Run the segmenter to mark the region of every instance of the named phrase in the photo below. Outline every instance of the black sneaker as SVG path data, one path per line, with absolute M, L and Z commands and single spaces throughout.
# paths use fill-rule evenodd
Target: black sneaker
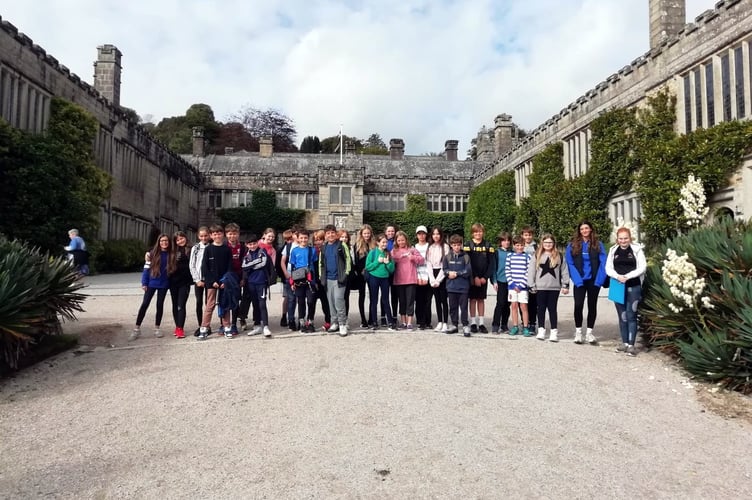
M 382 317 L 381 320 L 381 326 L 387 326 L 386 318 L 384 317 Z
M 244 319 L 240 319 L 239 321 L 239 325 L 241 330 L 245 330 L 247 326 L 247 321 Z
M 478 333 L 478 326 L 476 324 L 472 324 L 470 327 L 470 332 L 473 333 Z
M 195 336 L 193 337 L 198 337 L 200 334 L 200 327 L 196 329 L 193 335 Z
M 480 325 L 478 328 L 478 332 L 480 333 L 487 334 L 488 332 L 488 330 L 485 325 Z
M 280 321 L 280 327 L 286 327 L 288 326 L 288 322 L 286 316 L 282 316 L 281 320 Z

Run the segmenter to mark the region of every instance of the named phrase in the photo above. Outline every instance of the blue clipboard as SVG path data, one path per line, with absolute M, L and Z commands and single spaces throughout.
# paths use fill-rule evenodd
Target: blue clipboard
M 626 285 L 618 280 L 614 278 L 610 278 L 610 282 L 608 295 L 608 299 L 616 303 L 621 304 L 625 304 L 626 292 Z

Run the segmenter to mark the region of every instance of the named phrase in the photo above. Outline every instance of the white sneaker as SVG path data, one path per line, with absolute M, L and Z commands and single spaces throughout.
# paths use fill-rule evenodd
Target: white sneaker
M 590 344 L 596 344 L 597 342 L 597 340 L 592 333 L 588 332 L 587 332 L 585 341 L 589 343 Z
M 441 332 L 443 333 L 447 333 L 448 329 L 449 328 L 447 323 L 443 323 L 442 325 Z
M 551 329 L 549 340 L 551 342 L 558 342 L 558 329 Z
M 545 340 L 545 336 L 546 332 L 545 328 L 541 327 L 539 327 L 538 330 L 538 332 L 536 336 L 537 339 L 543 341 Z
M 128 340 L 131 341 L 135 340 L 140 336 L 141 330 L 140 332 L 140 327 L 136 327 L 132 332 L 130 335 Z
M 444 324 L 442 322 L 438 322 L 436 327 L 434 329 L 435 332 L 441 332 Z
M 231 327 L 224 327 L 224 334 L 225 338 L 233 338 Z
M 574 337 L 574 343 L 577 344 L 582 344 L 582 342 L 583 340 L 581 331 L 576 331 Z
M 333 333 L 338 331 L 339 329 L 339 327 L 337 323 L 332 323 L 329 328 L 328 331 L 328 332 Z
M 258 335 L 258 334 L 262 333 L 263 329 L 260 325 L 257 325 L 251 330 L 246 334 L 249 336 Z
M 204 340 L 207 338 L 209 329 L 206 327 L 200 327 L 199 332 L 198 339 L 200 340 Z
M 339 333 L 338 331 L 339 336 L 344 337 L 348 335 L 348 329 L 347 325 L 341 325 L 343 326 L 339 327 Z M 332 331 L 331 328 L 330 331 Z
M 264 326 L 263 329 L 263 336 L 267 338 L 269 338 L 273 335 L 268 327 L 269 326 Z
M 155 337 L 160 338 L 164 337 L 161 331 L 158 327 L 156 327 L 154 333 Z

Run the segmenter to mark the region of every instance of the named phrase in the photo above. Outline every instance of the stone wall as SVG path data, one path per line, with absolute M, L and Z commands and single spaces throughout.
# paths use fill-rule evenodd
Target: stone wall
M 154 224 L 162 231 L 171 232 L 179 228 L 192 234 L 197 226 L 200 177 L 196 169 L 154 139 L 137 124 L 129 121 L 122 109 L 108 101 L 92 86 L 81 79 L 7 21 L 0 19 L 0 115 L 15 127 L 36 132 L 43 131 L 49 119 L 49 106 L 52 97 L 60 97 L 80 105 L 95 117 L 100 126 L 94 150 L 97 164 L 114 177 L 113 192 L 102 208 L 102 223 L 99 237 L 106 240 L 133 237 L 146 239 Z M 113 90 L 113 97 L 120 93 Z

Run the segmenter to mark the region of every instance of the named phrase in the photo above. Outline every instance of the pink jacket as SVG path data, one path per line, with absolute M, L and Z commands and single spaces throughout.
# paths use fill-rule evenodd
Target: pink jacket
M 417 284 L 417 266 L 426 262 L 420 254 L 415 248 L 411 247 L 403 249 L 395 247 L 391 252 L 391 256 L 395 264 L 395 269 L 393 281 L 393 285 L 398 285 Z

